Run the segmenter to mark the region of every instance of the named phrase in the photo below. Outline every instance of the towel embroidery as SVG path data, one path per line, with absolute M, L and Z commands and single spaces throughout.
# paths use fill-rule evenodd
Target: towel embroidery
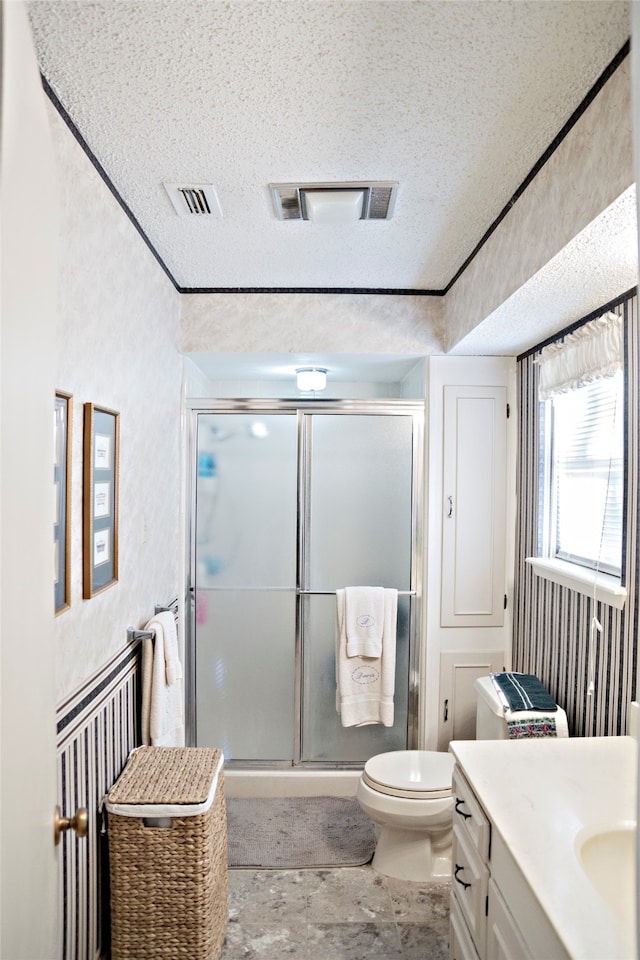
M 369 665 L 360 665 L 352 671 L 352 678 L 355 683 L 361 684 L 368 684 L 377 682 L 380 678 L 380 673 L 378 669 Z
M 557 737 L 556 723 L 555 718 L 547 716 L 531 718 L 524 720 L 507 720 L 508 735 L 509 739 L 544 737 Z
M 359 627 L 366 628 L 372 627 L 376 625 L 376 620 L 374 616 L 370 614 L 364 614 L 357 618 L 356 622 Z
M 380 658 L 382 651 L 382 638 L 384 630 L 385 604 L 385 588 L 379 587 L 344 587 L 345 608 L 344 615 L 344 628 L 346 632 L 346 657 L 364 656 L 370 658 Z

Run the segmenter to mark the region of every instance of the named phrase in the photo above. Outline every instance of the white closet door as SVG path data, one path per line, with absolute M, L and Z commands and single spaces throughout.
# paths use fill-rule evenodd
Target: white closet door
M 506 388 L 501 386 L 454 386 L 444 386 L 444 424 L 443 504 L 441 619 L 441 626 L 501 626 L 504 621 L 505 565 L 506 440 L 507 414 Z
M 451 740 L 472 740 L 476 738 L 476 720 L 478 696 L 474 685 L 476 679 L 504 669 L 504 653 L 502 649 L 492 651 L 481 650 L 443 653 L 440 658 L 440 698 L 441 702 L 438 729 L 438 749 L 446 751 Z

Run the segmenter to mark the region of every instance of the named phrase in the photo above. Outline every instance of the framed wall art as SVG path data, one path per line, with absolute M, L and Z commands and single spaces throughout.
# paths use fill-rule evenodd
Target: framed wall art
M 56 391 L 54 413 L 54 608 L 57 615 L 70 607 L 70 511 L 71 463 L 72 398 L 70 394 Z
M 119 458 L 119 413 L 90 403 L 84 403 L 83 519 L 83 598 L 88 599 L 117 582 L 118 578 L 118 480 Z

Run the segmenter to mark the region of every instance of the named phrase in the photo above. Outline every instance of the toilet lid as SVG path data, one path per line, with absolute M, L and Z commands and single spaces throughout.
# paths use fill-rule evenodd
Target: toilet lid
M 451 754 L 433 751 L 396 751 L 375 756 L 368 760 L 364 767 L 363 779 L 372 789 L 385 794 L 416 799 L 436 799 L 450 796 L 454 759 Z

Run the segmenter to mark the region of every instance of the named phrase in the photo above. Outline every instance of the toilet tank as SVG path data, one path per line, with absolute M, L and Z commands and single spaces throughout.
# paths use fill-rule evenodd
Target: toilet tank
M 474 684 L 477 696 L 476 717 L 476 740 L 508 740 L 507 726 L 504 719 L 504 711 L 491 678 L 491 676 L 477 678 Z

